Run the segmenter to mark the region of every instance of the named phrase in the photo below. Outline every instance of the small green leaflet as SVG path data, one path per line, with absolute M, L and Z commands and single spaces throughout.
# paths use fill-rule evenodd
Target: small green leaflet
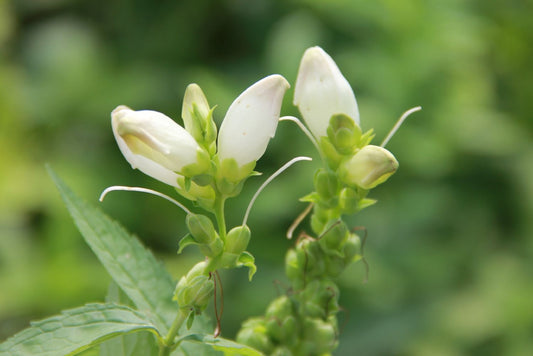
M 16 334 L 0 345 L 0 356 L 18 356 L 35 355 L 46 356 L 73 355 L 96 345 L 112 337 L 140 331 L 149 331 L 158 335 L 156 328 L 144 315 L 128 307 L 114 304 L 89 304 L 81 307 L 64 311 L 60 314 L 31 324 L 31 327 Z

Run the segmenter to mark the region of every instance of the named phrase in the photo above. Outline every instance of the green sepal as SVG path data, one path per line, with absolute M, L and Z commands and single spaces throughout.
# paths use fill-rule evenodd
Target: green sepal
M 360 203 L 361 199 L 356 189 L 348 187 L 346 187 L 340 190 L 339 197 L 339 206 L 344 214 L 351 214 L 355 213 L 360 210 Z
M 361 148 L 371 143 L 371 142 L 375 136 L 373 129 L 369 129 L 368 131 L 361 135 L 360 140 L 357 145 L 360 149 Z
M 228 158 L 220 162 L 218 166 L 216 178 L 216 184 L 220 193 L 228 197 L 232 197 L 238 195 L 242 189 L 243 183 L 248 177 L 257 175 L 258 173 L 253 170 L 257 162 L 253 161 L 240 167 L 234 158 Z
M 328 165 L 332 170 L 336 170 L 340 163 L 343 158 L 343 156 L 338 153 L 335 147 L 331 142 L 328 137 L 322 136 L 319 140 L 319 147 L 325 158 Z
M 188 234 L 181 239 L 180 238 L 179 244 L 179 248 L 177 254 L 181 254 L 184 248 L 190 245 L 198 245 L 200 244 L 196 241 L 195 240 L 191 234 Z
M 255 264 L 255 259 L 253 255 L 246 251 L 242 252 L 237 261 L 237 266 L 241 266 L 248 267 L 249 271 L 249 281 L 251 281 L 253 277 L 257 270 L 257 268 Z
M 330 119 L 329 125 L 327 129 L 327 134 L 330 141 L 340 155 L 352 155 L 359 145 L 357 144 L 361 141 L 362 131 L 352 118 L 345 114 L 335 114 Z
M 358 208 L 359 211 L 363 209 L 373 205 L 378 201 L 374 199 L 364 198 L 359 201 Z
M 305 196 L 300 198 L 299 201 L 303 202 L 307 202 L 316 203 L 320 201 L 320 198 L 318 194 L 319 193 L 313 192 L 309 194 L 308 194 Z
M 195 317 L 196 314 L 195 313 L 192 309 L 187 318 L 186 324 L 187 330 L 190 330 L 193 324 Z
M 211 157 L 207 151 L 202 148 L 197 149 L 196 162 L 187 165 L 181 168 L 180 174 L 187 177 L 193 177 L 201 175 L 206 175 L 213 174 L 212 170 Z
M 185 176 L 184 179 L 184 187 L 186 191 L 189 191 L 191 188 L 191 183 L 192 181 L 190 177 Z

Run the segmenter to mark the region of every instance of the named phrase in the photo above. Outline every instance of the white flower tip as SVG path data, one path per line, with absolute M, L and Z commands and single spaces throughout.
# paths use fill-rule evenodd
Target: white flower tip
M 206 97 L 199 85 L 195 83 L 192 83 L 187 86 L 184 97 L 182 109 L 182 116 L 184 119 L 188 117 L 193 104 L 197 105 L 203 115 L 206 116 L 209 112 L 210 108 Z
M 220 128 L 218 138 L 218 150 L 221 161 L 227 158 L 234 158 L 240 166 L 259 159 L 265 152 L 269 139 L 274 136 L 279 118 L 284 94 L 290 86 L 286 79 L 278 74 L 274 74 L 260 80 L 248 88 L 233 102 L 228 110 Z
M 309 48 L 305 51 L 301 60 L 296 81 L 293 102 L 299 109 L 305 121 L 313 134 L 318 138 L 326 135 L 327 128 L 332 115 L 337 114 L 345 114 L 349 116 L 359 125 L 359 114 L 356 100 L 352 88 L 332 58 L 321 48 L 317 46 Z
M 119 116 L 119 113 L 122 112 L 125 114 L 127 110 L 128 111 L 132 111 L 132 109 L 127 106 L 123 105 L 119 105 L 111 112 L 112 117 Z

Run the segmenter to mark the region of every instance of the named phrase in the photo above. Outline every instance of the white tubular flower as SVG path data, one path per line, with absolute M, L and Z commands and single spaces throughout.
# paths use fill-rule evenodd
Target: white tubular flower
M 150 176 L 167 184 L 178 187 L 177 179 L 181 176 L 175 172 L 180 172 L 183 167 L 197 162 L 197 153 L 201 149 L 192 136 L 183 128 L 170 118 L 159 112 L 146 110 L 140 111 L 134 111 L 125 106 L 118 106 L 112 113 L 112 130 L 121 152 L 134 169 L 138 169 Z
M 327 129 L 331 116 L 335 114 L 345 114 L 351 117 L 357 125 L 360 125 L 358 106 L 353 91 L 348 82 L 342 74 L 334 61 L 324 50 L 319 47 L 313 47 L 306 50 L 301 61 L 295 85 L 294 103 L 299 109 L 304 119 L 314 136 L 318 139 L 322 136 L 327 136 Z
M 274 136 L 280 114 L 281 107 L 284 94 L 289 87 L 288 82 L 281 75 L 271 75 L 259 81 L 248 88 L 234 101 L 228 110 L 219 131 L 218 144 L 218 152 L 220 161 L 233 158 L 240 167 L 257 160 L 263 155 L 270 139 Z

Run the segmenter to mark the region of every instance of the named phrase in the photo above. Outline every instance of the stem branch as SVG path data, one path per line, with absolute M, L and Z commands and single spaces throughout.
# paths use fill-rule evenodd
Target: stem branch
M 174 347 L 174 340 L 177 335 L 180 328 L 187 318 L 188 316 L 187 310 L 180 308 L 172 325 L 168 333 L 165 337 L 160 345 L 159 356 L 169 356 L 171 351 Z

